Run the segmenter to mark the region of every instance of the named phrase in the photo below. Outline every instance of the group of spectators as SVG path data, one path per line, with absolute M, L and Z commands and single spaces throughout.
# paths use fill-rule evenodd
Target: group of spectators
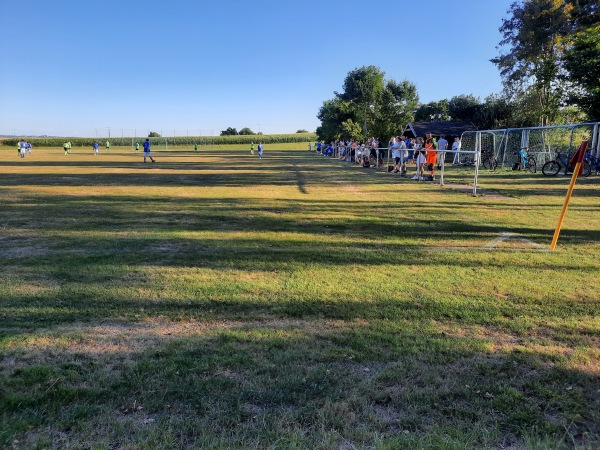
M 394 163 L 392 172 L 407 177 L 407 165 L 414 164 L 416 173 L 410 178 L 417 180 L 426 180 L 433 181 L 435 177 L 435 167 L 439 167 L 438 162 L 445 158 L 445 152 L 448 148 L 448 142 L 443 135 L 436 139 L 431 133 L 427 133 L 424 137 L 408 138 L 404 136 L 394 136 L 389 142 L 388 147 L 381 147 L 379 140 L 373 137 L 362 144 L 355 140 L 344 141 L 337 140 L 327 144 L 318 141 L 315 146 L 316 151 L 325 156 L 336 157 L 343 161 L 353 162 L 363 167 L 384 168 L 384 156 L 391 156 Z M 455 137 L 451 148 L 454 153 L 460 149 L 460 137 Z

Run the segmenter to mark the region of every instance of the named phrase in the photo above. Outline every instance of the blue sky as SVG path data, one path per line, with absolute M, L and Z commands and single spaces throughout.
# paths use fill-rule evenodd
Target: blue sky
M 121 135 L 145 135 L 150 129 L 165 134 L 216 134 L 228 127 L 248 128 L 265 133 L 292 133 L 299 129 L 315 130 L 319 124 L 316 115 L 323 101 L 333 97 L 333 91 L 341 91 L 344 77 L 358 66 L 373 65 L 380 67 L 389 79 L 408 80 L 416 84 L 422 103 L 467 93 L 482 97 L 501 90 L 500 74 L 488 60 L 497 55 L 496 46 L 501 38 L 497 28 L 513 0 L 310 0 L 200 1 L 176 0 L 155 2 L 132 0 L 0 0 L 0 15 L 5 25 L 0 42 L 0 134 L 87 136 Z

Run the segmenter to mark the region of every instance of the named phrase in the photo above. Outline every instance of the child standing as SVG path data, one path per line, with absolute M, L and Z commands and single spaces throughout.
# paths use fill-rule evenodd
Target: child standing
M 424 165 L 426 161 L 425 149 L 423 147 L 423 143 L 424 141 L 422 137 L 418 137 L 415 144 L 414 149 L 415 158 L 417 169 L 417 173 L 411 178 L 417 180 L 422 180 L 424 173 Z
M 437 160 L 438 155 L 437 150 L 438 147 L 435 138 L 433 138 L 431 133 L 427 133 L 425 142 L 424 146 L 426 150 L 426 162 L 428 167 L 429 173 L 430 171 L 429 181 L 434 181 L 434 170 Z

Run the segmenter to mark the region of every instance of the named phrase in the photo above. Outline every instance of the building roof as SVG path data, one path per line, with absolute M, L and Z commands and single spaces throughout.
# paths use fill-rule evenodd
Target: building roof
M 409 122 L 405 128 L 403 134 L 408 137 L 412 138 L 420 136 L 424 138 L 427 133 L 431 133 L 433 136 L 438 137 L 443 136 L 448 137 L 453 136 L 451 137 L 461 136 L 462 133 L 466 131 L 476 131 L 477 129 L 475 125 L 471 122 Z

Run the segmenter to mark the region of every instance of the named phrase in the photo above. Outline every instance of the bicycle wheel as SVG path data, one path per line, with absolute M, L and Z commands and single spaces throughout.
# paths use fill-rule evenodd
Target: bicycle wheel
M 592 170 L 590 163 L 588 161 L 584 161 L 583 164 L 582 176 L 587 177 L 591 174 Z
M 546 176 L 556 176 L 559 172 L 561 168 L 561 166 L 557 161 L 553 160 L 545 163 L 542 168 L 542 173 Z
M 487 157 L 483 159 L 483 167 L 486 169 L 492 169 L 492 165 L 493 163 L 491 158 L 489 157 Z
M 527 166 L 528 170 L 532 173 L 536 173 L 537 171 L 537 167 L 535 158 L 531 157 L 529 157 L 527 161 Z

